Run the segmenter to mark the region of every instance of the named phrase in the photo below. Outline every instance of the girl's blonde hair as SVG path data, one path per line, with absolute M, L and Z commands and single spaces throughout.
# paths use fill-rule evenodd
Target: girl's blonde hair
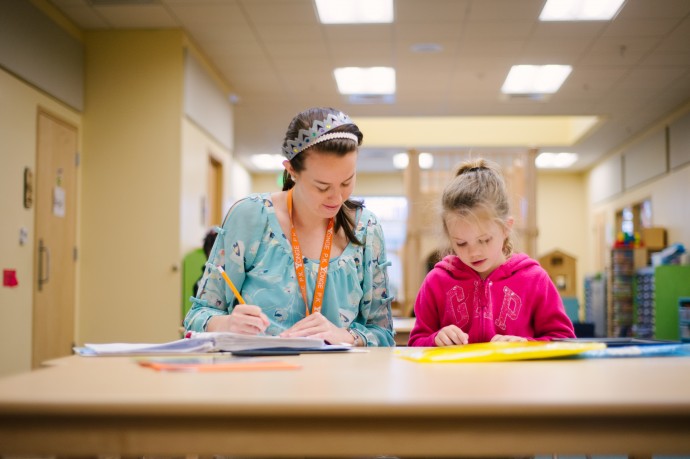
M 499 165 L 489 160 L 480 158 L 463 162 L 459 167 L 455 176 L 445 188 L 442 195 L 442 217 L 444 232 L 447 239 L 447 247 L 441 251 L 444 255 L 453 253 L 447 225 L 447 219 L 454 216 L 462 218 L 472 218 L 478 221 L 487 215 L 506 230 L 507 236 L 503 244 L 503 254 L 508 258 L 513 252 L 513 244 L 509 225 L 510 211 L 509 201 L 505 183 Z

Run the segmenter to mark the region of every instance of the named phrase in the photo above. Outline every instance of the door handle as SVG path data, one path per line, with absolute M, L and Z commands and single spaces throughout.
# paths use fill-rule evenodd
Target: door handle
M 44 284 L 48 283 L 50 275 L 50 252 L 49 248 L 45 246 L 41 238 L 39 241 L 38 266 L 38 291 L 41 291 Z M 46 268 L 44 276 L 44 253 L 46 262 L 45 265 Z

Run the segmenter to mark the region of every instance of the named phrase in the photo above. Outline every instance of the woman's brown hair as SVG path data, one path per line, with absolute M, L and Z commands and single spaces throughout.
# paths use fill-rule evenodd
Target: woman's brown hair
M 353 134 L 357 137 L 358 141 L 340 138 L 332 139 L 317 143 L 297 154 L 289 161 L 295 172 L 301 172 L 305 167 L 304 163 L 307 157 L 312 154 L 330 154 L 338 156 L 342 156 L 357 150 L 363 139 L 363 135 L 356 124 L 343 124 L 328 131 L 329 133 L 344 132 Z M 337 114 L 341 111 L 331 108 L 311 108 L 300 113 L 294 117 L 287 130 L 283 144 L 285 148 L 288 140 L 297 138 L 301 130 L 309 130 L 313 125 L 314 121 L 324 121 L 329 114 Z M 336 215 L 334 228 L 336 232 L 342 228 L 349 241 L 357 245 L 362 245 L 362 242 L 357 239 L 354 228 L 355 224 L 354 217 L 356 210 L 363 207 L 363 203 L 359 201 L 348 199 L 343 204 Z M 283 192 L 294 187 L 295 183 L 286 169 L 283 173 Z

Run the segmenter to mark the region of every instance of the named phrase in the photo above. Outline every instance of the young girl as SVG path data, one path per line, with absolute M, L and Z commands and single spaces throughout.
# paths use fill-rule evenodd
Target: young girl
M 541 340 L 575 337 L 572 324 L 567 316 L 558 292 L 548 275 L 537 262 L 524 254 L 514 253 L 510 237 L 513 221 L 509 214 L 509 204 L 504 182 L 497 165 L 487 160 L 479 159 L 462 163 L 454 179 L 445 188 L 442 198 L 442 219 L 449 246 L 445 251 L 447 255 L 428 273 L 418 294 L 415 305 L 416 322 L 409 339 L 409 346 L 444 346 L 483 342 Z

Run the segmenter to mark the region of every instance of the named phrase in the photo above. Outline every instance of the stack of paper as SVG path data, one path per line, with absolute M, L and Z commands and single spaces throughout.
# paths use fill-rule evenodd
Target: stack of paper
M 330 349 L 324 340 L 312 338 L 283 338 L 275 336 L 259 335 L 247 335 L 228 332 L 191 332 L 187 338 L 165 343 L 113 343 L 99 344 L 87 343 L 82 347 L 74 347 L 75 352 L 80 355 L 112 355 L 135 354 L 167 354 L 215 352 L 224 351 L 229 352 L 256 349 L 284 348 L 309 350 Z

